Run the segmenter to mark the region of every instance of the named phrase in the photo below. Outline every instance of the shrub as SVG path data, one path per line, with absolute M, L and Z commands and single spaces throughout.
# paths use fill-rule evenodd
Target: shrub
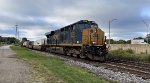
M 143 62 L 150 62 L 150 54 L 145 53 L 147 52 L 142 52 L 141 54 L 137 54 L 131 49 L 124 50 L 120 48 L 121 49 L 109 51 L 108 57 L 111 58 L 117 59 L 128 60 L 133 61 L 137 61 L 140 62 L 138 61 Z
M 124 51 L 126 51 L 126 52 L 131 54 L 135 54 L 135 53 L 132 49 L 128 49 Z
M 150 64 L 150 53 L 148 56 L 148 61 Z

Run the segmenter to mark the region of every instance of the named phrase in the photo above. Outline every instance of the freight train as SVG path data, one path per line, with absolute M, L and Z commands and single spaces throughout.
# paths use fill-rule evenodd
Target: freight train
M 35 45 L 36 40 L 34 43 L 32 47 L 34 48 L 32 49 L 44 50 L 50 52 L 64 54 L 70 56 L 72 56 L 82 58 L 88 58 L 92 60 L 105 61 L 108 51 L 106 45 L 106 37 L 104 31 L 103 31 L 99 28 L 97 23 L 95 21 L 81 20 L 77 22 L 64 27 L 56 30 L 45 33 L 45 35 L 47 38 L 45 41 L 44 39 L 40 45 L 36 44 Z
M 26 41 L 23 43 L 23 47 L 24 47 L 37 50 L 44 51 L 46 50 L 46 47 L 45 47 L 47 44 L 47 40 L 45 39 L 38 39 L 40 40 L 32 41 Z

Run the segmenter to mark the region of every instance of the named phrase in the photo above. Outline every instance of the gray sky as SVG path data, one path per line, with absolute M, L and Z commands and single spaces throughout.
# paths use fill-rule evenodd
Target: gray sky
M 118 40 L 119 39 L 132 39 L 132 38 L 140 36 L 145 37 L 147 33 L 147 29 L 142 20 L 146 20 L 145 21 L 149 26 L 150 24 L 150 0 L 0 0 L 0 35 L 5 36 L 14 36 L 15 32 L 15 26 L 13 25 L 19 25 L 20 36 L 22 37 L 26 37 L 32 40 L 40 39 L 41 38 L 45 37 L 44 34 L 49 31 L 54 30 L 83 19 L 96 21 L 99 25 L 100 28 L 106 32 L 106 36 L 108 36 L 108 21 L 114 19 L 119 19 L 117 20 L 112 22 L 111 25 L 111 37 Z

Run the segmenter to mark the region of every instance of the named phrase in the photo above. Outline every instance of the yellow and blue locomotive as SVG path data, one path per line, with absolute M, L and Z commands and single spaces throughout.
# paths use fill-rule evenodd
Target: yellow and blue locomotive
M 69 56 L 71 56 L 83 58 L 88 58 L 94 60 L 105 61 L 107 53 L 108 53 L 105 42 L 106 42 L 106 39 L 104 31 L 103 31 L 99 28 L 97 23 L 93 21 L 83 20 L 81 20 L 77 22 L 64 27 L 54 31 L 49 32 L 45 34 L 47 38 L 47 41 L 46 50 L 50 52 L 65 54 Z

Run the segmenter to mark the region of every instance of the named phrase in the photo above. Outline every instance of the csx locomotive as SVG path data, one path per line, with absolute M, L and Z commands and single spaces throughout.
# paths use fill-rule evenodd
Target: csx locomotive
M 69 56 L 71 56 L 83 58 L 88 58 L 92 60 L 94 60 L 105 61 L 107 53 L 108 53 L 107 48 L 105 43 L 106 41 L 105 33 L 99 28 L 97 23 L 93 21 L 83 20 L 81 20 L 77 22 L 64 27 L 54 31 L 49 32 L 45 34 L 47 38 L 46 44 L 44 49 L 50 52 L 65 54 Z

